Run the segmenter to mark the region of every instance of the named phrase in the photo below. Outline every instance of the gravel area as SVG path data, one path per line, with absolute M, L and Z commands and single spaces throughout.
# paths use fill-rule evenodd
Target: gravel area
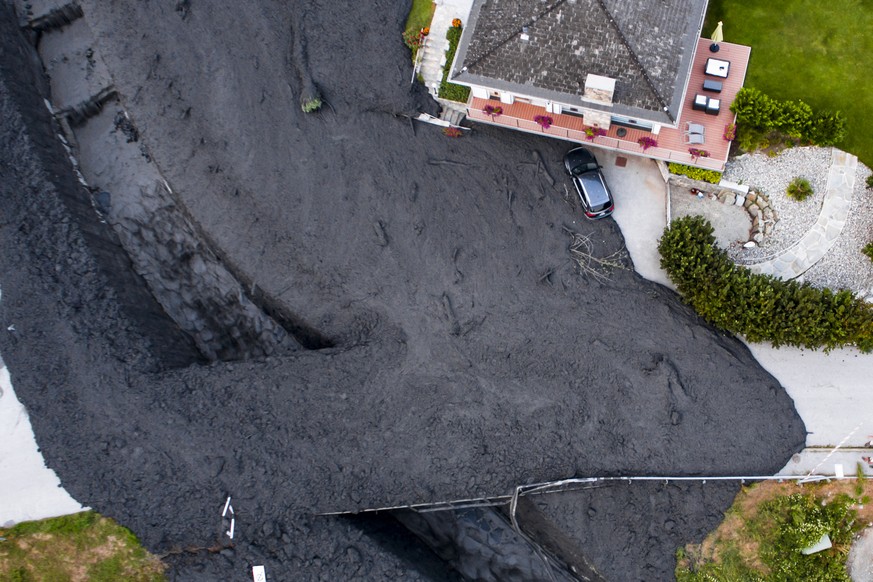
M 815 286 L 835 288 L 848 288 L 869 299 L 873 294 L 873 262 L 860 251 L 867 243 L 873 241 L 873 191 L 866 188 L 866 178 L 871 175 L 871 169 L 859 163 L 856 175 L 851 208 L 848 220 L 839 238 L 825 256 L 803 275 L 803 279 Z
M 746 154 L 729 161 L 723 176 L 725 180 L 747 185 L 765 194 L 779 217 L 770 235 L 757 247 L 747 249 L 738 243 L 729 247 L 729 254 L 735 260 L 741 262 L 757 262 L 774 256 L 797 242 L 815 223 L 819 214 L 826 190 L 827 171 L 830 165 L 831 148 L 804 148 L 785 150 L 775 158 L 760 154 Z M 794 201 L 787 197 L 786 190 L 789 184 L 796 177 L 803 177 L 810 181 L 815 194 L 803 202 Z
M 730 246 L 728 250 L 731 257 L 738 262 L 758 262 L 773 257 L 797 242 L 816 222 L 826 190 L 826 184 L 832 148 L 803 147 L 787 150 L 774 158 L 759 154 L 747 154 L 736 158 L 729 162 L 724 175 L 724 179 L 748 185 L 764 193 L 769 199 L 779 218 L 772 232 L 759 247 L 748 249 L 737 243 Z M 852 205 L 848 221 L 840 237 L 824 257 L 800 278 L 818 287 L 848 288 L 863 296 L 873 295 L 873 264 L 860 250 L 873 239 L 873 193 L 866 188 L 866 180 L 872 171 L 860 162 L 856 174 Z M 813 186 L 814 195 L 802 203 L 789 199 L 785 192 L 790 181 L 797 176 L 807 178 Z

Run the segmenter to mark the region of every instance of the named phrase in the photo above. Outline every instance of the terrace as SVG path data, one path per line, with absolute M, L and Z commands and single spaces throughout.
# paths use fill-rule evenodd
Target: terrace
M 723 137 L 726 126 L 734 122 L 736 116 L 728 109 L 744 83 L 751 49 L 747 46 L 722 42 L 718 53 L 709 52 L 710 40 L 702 38 L 698 41 L 684 100 L 676 128 L 662 126 L 658 134 L 640 129 L 612 124 L 605 135 L 589 139 L 583 131 L 587 125 L 581 115 L 547 113 L 546 108 L 517 100 L 511 104 L 502 103 L 498 100 L 471 97 L 467 105 L 467 117 L 473 120 L 568 140 L 624 153 L 722 171 L 728 158 L 730 143 Z M 729 73 L 725 79 L 705 74 L 707 61 L 711 58 L 730 62 Z M 693 108 L 696 95 L 721 100 L 718 114 Z M 702 143 L 685 144 L 685 127 L 688 122 L 700 125 L 704 128 Z M 705 79 L 720 82 L 722 87 L 719 93 L 702 90 Z M 644 151 L 637 141 L 644 137 L 654 138 L 658 143 Z M 552 125 L 546 130 L 533 119 L 543 115 L 552 118 Z M 488 104 L 502 107 L 502 114 L 494 116 L 482 112 Z M 690 147 L 707 152 L 708 156 L 691 156 Z

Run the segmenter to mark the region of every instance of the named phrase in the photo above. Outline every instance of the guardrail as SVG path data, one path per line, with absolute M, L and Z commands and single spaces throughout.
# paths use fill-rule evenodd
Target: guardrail
M 416 52 L 411 80 L 411 84 L 415 83 L 417 75 L 420 71 L 425 53 L 428 45 L 429 35 L 420 36 L 420 44 Z
M 602 136 L 589 140 L 584 132 L 554 125 L 545 130 L 536 122 L 503 114 L 498 116 L 491 116 L 468 106 L 467 117 L 474 120 L 481 121 L 495 125 L 515 128 L 523 131 L 576 141 L 615 151 L 671 162 L 680 163 L 702 168 L 720 171 L 724 171 L 724 161 L 712 158 L 694 157 L 686 152 L 681 152 L 659 147 L 651 147 L 645 150 L 635 142 L 622 140 L 606 136 Z

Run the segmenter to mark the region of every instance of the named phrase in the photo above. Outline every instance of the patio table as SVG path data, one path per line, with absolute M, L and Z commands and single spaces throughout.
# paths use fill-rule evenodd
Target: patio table
M 713 58 L 709 58 L 706 63 L 705 74 L 716 77 L 727 78 L 729 73 L 730 65 L 729 61 Z

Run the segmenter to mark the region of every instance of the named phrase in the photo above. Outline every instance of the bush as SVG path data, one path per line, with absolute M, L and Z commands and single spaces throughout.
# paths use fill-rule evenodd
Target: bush
M 793 200 L 798 201 L 802 201 L 813 195 L 813 190 L 809 181 L 801 177 L 795 177 L 791 182 L 787 188 L 786 191 L 787 196 Z
M 821 112 L 815 115 L 812 121 L 809 132 L 808 137 L 810 141 L 818 145 L 825 146 L 832 146 L 842 141 L 847 133 L 845 117 L 838 111 L 835 112 Z
M 782 281 L 771 276 L 754 274 L 745 268 L 736 266 L 728 257 L 725 251 L 716 247 L 711 224 L 702 217 L 692 216 L 675 219 L 665 230 L 658 244 L 662 266 L 685 300 L 703 318 L 714 326 L 730 332 L 742 334 L 751 342 L 769 342 L 776 347 L 784 345 L 814 349 L 821 347 L 827 349 L 854 344 L 867 353 L 873 349 L 873 308 L 846 290 L 817 289 L 794 281 Z
M 305 99 L 301 103 L 301 108 L 304 113 L 309 113 L 314 112 L 318 110 L 322 107 L 323 103 L 321 99 L 317 97 Z
M 446 59 L 446 66 L 443 72 L 443 76 L 438 93 L 440 98 L 465 103 L 469 100 L 470 88 L 468 87 L 448 82 L 449 73 L 453 63 L 459 41 L 463 30 L 461 26 L 452 26 L 447 32 L 446 37 L 449 42 L 449 48 L 445 51 Z
M 873 174 L 872 174 L 866 178 L 866 185 L 867 189 L 873 189 Z
M 740 128 L 738 145 L 743 149 L 749 151 L 769 145 L 769 140 L 764 146 L 764 138 L 768 133 L 775 131 L 792 139 L 805 141 L 824 146 L 834 145 L 845 137 L 846 130 L 845 117 L 839 112 L 814 112 L 810 106 L 802 101 L 780 101 L 772 99 L 758 90 L 750 87 L 740 89 L 730 108 L 737 116 L 737 121 Z
M 721 181 L 722 173 L 712 170 L 708 170 L 677 163 L 669 163 L 668 166 L 670 173 L 678 175 L 683 175 L 694 180 L 698 180 L 705 181 L 709 183 L 716 184 Z
M 862 253 L 864 254 L 873 261 L 873 242 L 868 242 L 862 249 Z
M 834 499 L 823 501 L 811 495 L 797 493 L 776 498 L 763 504 L 757 530 L 768 542 L 761 545 L 760 558 L 769 567 L 772 580 L 811 581 L 820 582 L 849 580 L 845 567 L 845 559 L 839 548 L 847 549 L 851 543 L 854 531 L 856 511 L 852 507 L 854 500 L 845 494 L 840 494 Z M 827 533 L 835 548 L 807 556 L 802 554 L 801 550 L 819 541 Z

